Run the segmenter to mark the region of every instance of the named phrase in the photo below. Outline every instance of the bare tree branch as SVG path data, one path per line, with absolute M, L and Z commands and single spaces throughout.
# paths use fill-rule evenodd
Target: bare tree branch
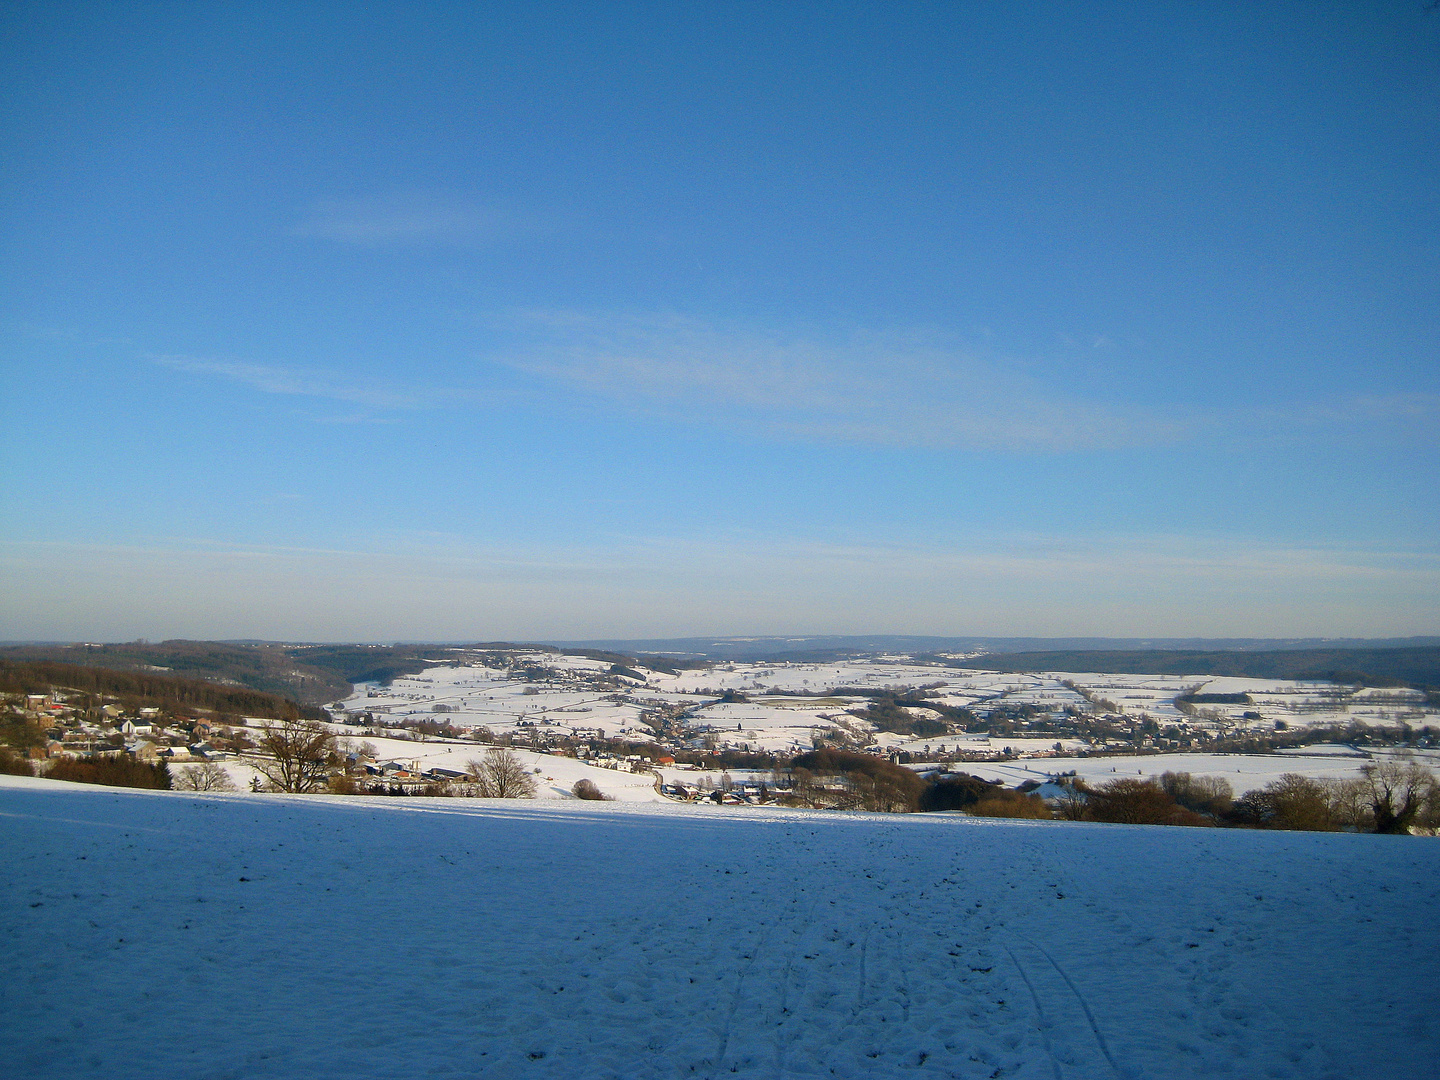
M 285 792 L 302 793 L 318 791 L 326 787 L 335 757 L 335 738 L 325 727 L 317 722 L 294 719 L 262 725 L 258 748 L 265 755 L 254 762 L 255 768 L 276 788 Z
M 494 798 L 534 798 L 536 794 L 536 783 L 515 754 L 504 747 L 492 747 L 485 752 L 484 760 L 472 760 L 466 766 L 479 797 Z

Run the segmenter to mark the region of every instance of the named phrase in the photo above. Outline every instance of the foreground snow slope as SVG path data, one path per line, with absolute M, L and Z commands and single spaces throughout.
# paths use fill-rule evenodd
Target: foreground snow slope
M 1424 1075 L 1440 1045 L 1432 969 L 1440 952 L 1440 845 L 1431 839 L 983 821 L 954 816 L 879 816 L 644 805 L 142 793 L 0 776 L 3 954 L 0 964 L 0 1027 L 8 1075 L 60 1077 L 555 1077 L 808 1076 L 1357 1078 Z

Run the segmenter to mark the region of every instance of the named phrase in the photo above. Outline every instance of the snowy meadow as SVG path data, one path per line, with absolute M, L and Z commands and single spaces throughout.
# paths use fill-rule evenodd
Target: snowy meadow
M 956 815 L 874 815 L 633 803 L 401 799 L 131 791 L 0 776 L 6 942 L 0 1023 L 10 1075 L 62 1077 L 764 1077 L 1341 1078 L 1422 1075 L 1440 1043 L 1429 964 L 1440 952 L 1440 848 L 1425 838 L 982 820 Z

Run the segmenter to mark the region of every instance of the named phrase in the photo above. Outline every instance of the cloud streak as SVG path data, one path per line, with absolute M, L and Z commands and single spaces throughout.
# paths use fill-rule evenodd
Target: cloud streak
M 470 394 L 460 390 L 398 385 L 389 381 L 364 379 L 351 373 L 295 368 L 174 355 L 154 355 L 149 358 L 152 362 L 175 371 L 230 380 L 267 394 L 330 400 L 384 410 L 419 410 L 470 398 Z M 328 422 L 381 422 L 372 416 L 331 417 Z
M 747 422 L 783 436 L 821 442 L 1045 452 L 1113 448 L 1169 442 L 1184 437 L 1191 425 L 1138 408 L 1102 404 L 1039 381 L 1000 360 L 946 345 L 934 334 L 783 335 L 715 325 L 680 316 L 615 317 L 541 312 L 521 317 L 535 344 L 507 360 L 516 370 L 645 412 Z
M 340 371 L 176 355 L 150 355 L 148 360 L 176 371 L 229 380 L 267 394 L 323 399 L 391 413 L 492 404 L 498 396 L 528 401 L 542 411 L 580 400 L 594 407 L 651 419 L 745 430 L 762 437 L 818 444 L 1042 454 L 1157 448 L 1220 435 L 1248 440 L 1309 439 L 1323 429 L 1332 440 L 1385 434 L 1433 441 L 1440 395 L 1421 393 L 1345 396 L 1247 408 L 1160 410 L 1135 402 L 1096 400 L 1070 385 L 1038 379 L 1020 362 L 955 345 L 936 332 L 767 332 L 676 315 L 530 311 L 490 320 L 513 344 L 489 348 L 449 385 L 377 379 Z M 365 413 L 316 419 L 326 423 L 384 423 L 391 418 Z
M 1433 422 L 1440 414 L 1440 394 L 1412 392 L 1389 394 L 1361 394 L 1333 401 L 1312 403 L 1295 417 L 1296 422 L 1315 424 L 1345 424 Z

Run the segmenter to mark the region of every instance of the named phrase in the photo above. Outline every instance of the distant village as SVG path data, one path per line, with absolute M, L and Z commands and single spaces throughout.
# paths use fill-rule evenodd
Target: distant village
M 255 746 L 243 725 L 193 717 L 168 715 L 160 707 L 127 707 L 115 701 L 92 705 L 90 695 L 57 690 L 46 694 L 17 695 L 4 706 L 11 716 L 38 725 L 44 740 L 22 749 L 32 759 L 124 754 L 146 764 L 202 762 L 232 757 Z

